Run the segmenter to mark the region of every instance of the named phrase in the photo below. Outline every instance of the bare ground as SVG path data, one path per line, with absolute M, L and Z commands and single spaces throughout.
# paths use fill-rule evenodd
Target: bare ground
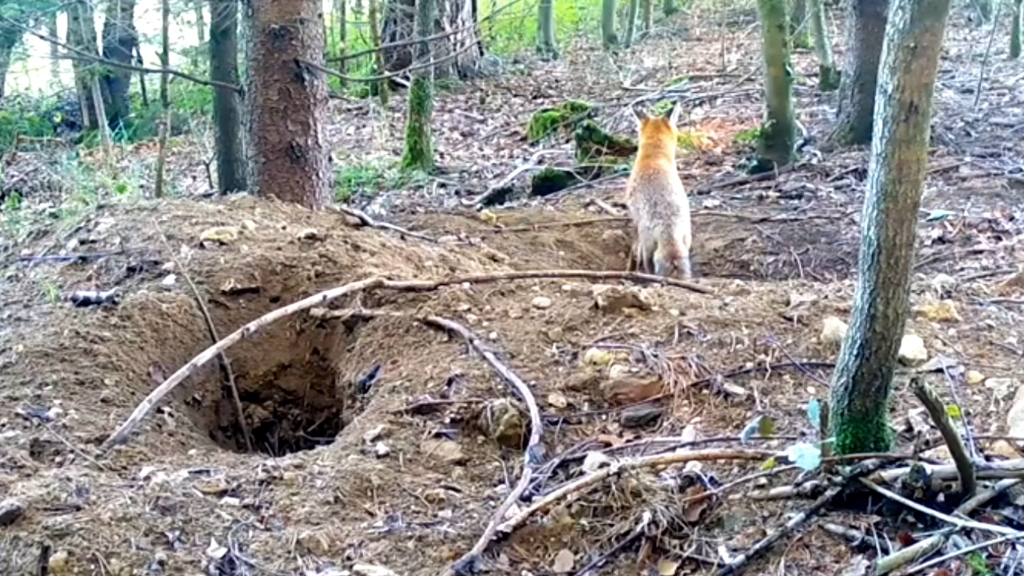
M 444 94 L 438 104 L 439 150 L 448 174 L 424 188 L 375 198 L 387 219 L 439 240 L 429 242 L 368 228 L 337 212 L 315 213 L 253 198 L 110 202 L 73 221 L 43 225 L 2 244 L 0 344 L 0 493 L 24 506 L 24 516 L 0 531 L 0 574 L 34 574 L 45 543 L 55 574 L 325 574 L 328 568 L 374 563 L 408 575 L 436 574 L 471 547 L 521 469 L 521 450 L 494 442 L 485 412 L 512 392 L 462 340 L 401 318 L 326 320 L 301 312 L 227 350 L 256 446 L 246 451 L 220 368 L 212 362 L 183 384 L 149 416 L 128 445 L 97 461 L 97 448 L 154 386 L 212 343 L 204 319 L 161 234 L 200 288 L 220 337 L 278 307 L 328 288 L 371 276 L 435 279 L 457 274 L 536 269 L 618 270 L 624 263 L 626 224 L 595 207 L 591 200 L 618 201 L 621 179 L 482 215 L 461 207 L 457 198 L 481 192 L 531 156 L 521 133 L 531 110 L 569 96 L 611 103 L 605 121 L 634 96 L 595 54 Z M 777 178 L 729 184 L 740 153 L 732 136 L 758 123 L 757 82 L 740 79 L 756 67 L 756 35 L 738 25 L 725 34 L 693 27 L 688 40 L 656 36 L 627 58 L 655 86 L 682 72 L 698 74 L 694 93 L 729 92 L 694 111 L 690 127 L 712 144 L 679 160 L 694 211 L 696 269 L 711 295 L 670 287 L 643 287 L 650 310 L 596 310 L 590 281 L 558 279 L 460 285 L 426 293 L 366 292 L 330 305 L 432 314 L 456 320 L 477 333 L 530 386 L 546 416 L 547 457 L 562 455 L 588 438 L 598 446 L 652 436 L 679 436 L 687 426 L 702 438 L 734 437 L 757 414 L 773 418 L 779 436 L 812 438 L 804 407 L 811 398 L 827 399 L 828 366 L 836 352 L 818 339 L 824 317 L 848 315 L 856 270 L 859 210 L 866 168 L 863 151 L 818 156 Z M 1002 120 L 1021 116 L 1021 67 L 994 50 L 979 108 L 972 107 L 982 32 L 957 19 L 942 67 L 925 209 L 951 211 L 945 220 L 921 223 L 914 304 L 933 300 L 939 273 L 953 277 L 960 319 L 938 323 L 916 313 L 907 330 L 922 336 L 931 354 L 947 356 L 990 379 L 972 386 L 931 377 L 944 396 L 953 389 L 978 434 L 1000 434 L 1013 388 L 1000 378 L 1021 379 L 1021 287 L 1012 283 L 1022 261 L 1020 192 L 1015 187 L 1024 144 Z M 678 573 L 709 574 L 722 546 L 738 555 L 805 503 L 728 499 L 692 518 L 664 496 L 651 496 L 649 475 L 634 474 L 601 486 L 535 520 L 493 549 L 497 573 L 552 573 L 560 550 L 571 551 L 577 570 L 626 537 L 646 509 L 658 512 L 660 537 L 610 558 L 624 574 L 670 557 L 681 561 Z M 835 574 L 854 552 L 814 525 L 748 566 L 748 574 Z M 401 129 L 403 103 L 398 99 L 385 111 L 341 104 L 333 133 L 341 163 L 351 149 L 391 157 Z M 586 351 L 599 343 L 624 349 L 633 384 L 626 386 L 582 362 Z M 802 79 L 797 91 L 803 123 L 819 138 L 827 132 L 831 101 Z M 115 307 L 74 308 L 60 299 L 76 290 L 116 288 L 122 297 Z M 723 483 L 758 470 L 759 462 L 704 462 L 700 472 Z M 897 534 L 906 525 L 861 514 L 832 511 L 829 521 Z M 634 428 L 635 406 L 622 406 L 662 390 L 670 393 L 655 421 Z M 901 428 L 916 404 L 899 375 L 891 416 Z M 240 235 L 224 244 L 199 241 L 203 233 L 218 226 L 237 226 Z M 107 254 L 83 261 L 23 260 L 21 256 Z M 580 473 L 575 460 L 548 479 L 545 489 Z M 182 178 L 202 182 L 201 172 L 179 157 Z M 816 70 L 809 54 L 797 54 L 799 72 Z M 793 440 L 759 442 L 755 448 L 782 450 Z M 793 295 L 814 295 L 814 302 L 791 309 Z M 793 480 L 782 473 L 757 488 Z M 678 54 L 661 62 L 644 54 Z

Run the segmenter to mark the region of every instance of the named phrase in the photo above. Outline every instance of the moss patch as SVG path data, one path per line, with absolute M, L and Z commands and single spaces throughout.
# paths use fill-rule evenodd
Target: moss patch
M 568 100 L 556 107 L 543 108 L 533 113 L 527 128 L 527 139 L 529 143 L 534 143 L 560 131 L 575 127 L 576 124 L 592 116 L 594 110 L 592 105 L 586 102 L 574 100 Z

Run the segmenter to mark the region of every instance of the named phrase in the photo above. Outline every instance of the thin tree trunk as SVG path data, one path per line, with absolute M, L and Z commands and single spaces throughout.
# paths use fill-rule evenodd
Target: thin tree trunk
M 207 40 L 206 36 L 207 26 L 205 20 L 203 6 L 203 0 L 193 0 L 193 7 L 196 24 L 196 31 L 198 43 L 201 47 Z
M 602 42 L 604 49 L 612 49 L 618 45 L 618 37 L 616 31 L 615 13 L 616 9 L 616 4 L 615 0 L 602 0 L 602 9 L 601 24 Z
M 819 64 L 819 79 L 818 83 L 819 89 L 825 92 L 837 90 L 840 80 L 840 75 L 835 65 L 830 36 L 825 18 L 824 0 L 808 0 L 810 9 L 809 20 L 811 31 L 813 37 L 815 53 Z
M 49 43 L 50 59 L 50 67 L 49 67 L 51 82 L 55 88 L 60 85 L 60 53 L 58 45 L 53 42 Z M 58 22 L 59 10 L 50 10 L 47 15 L 46 20 L 46 34 L 51 38 L 59 40 Z
M 12 26 L 0 25 L 0 100 L 2 100 L 5 93 L 6 79 L 10 66 L 15 46 L 20 42 L 22 35 L 21 30 L 17 29 Z
M 327 143 L 323 133 L 328 98 L 326 81 L 319 69 L 323 68 L 325 44 L 322 7 L 319 0 L 250 0 L 244 4 L 246 12 L 248 73 L 245 94 L 247 114 L 247 130 L 251 173 L 248 181 L 251 191 L 261 196 L 272 196 L 286 202 L 298 203 L 308 208 L 319 208 L 331 201 L 332 177 Z
M 67 5 L 68 25 L 68 44 L 82 53 L 98 56 L 97 42 L 94 16 L 91 3 L 87 0 L 73 0 Z M 83 126 L 87 129 L 94 129 L 105 123 L 98 120 L 101 116 L 97 114 L 97 103 L 94 99 L 93 88 L 93 76 L 97 73 L 95 63 L 81 59 L 73 59 L 72 63 L 75 77 L 76 90 L 82 110 Z
M 435 6 L 436 16 L 432 29 L 434 33 L 452 31 L 450 36 L 432 43 L 433 58 L 437 63 L 434 68 L 435 78 L 468 77 L 473 75 L 483 54 L 477 15 L 477 0 L 442 0 Z M 401 42 L 405 45 L 384 48 L 384 59 L 387 72 L 399 72 L 410 67 L 413 60 L 413 44 L 408 43 L 414 36 L 415 0 L 386 0 L 384 8 L 381 37 L 383 47 Z
M 626 48 L 631 47 L 635 38 L 636 28 L 636 24 L 639 14 L 639 0 L 630 0 L 627 13 L 626 34 L 622 45 Z
M 759 0 L 758 4 L 761 23 L 765 81 L 766 116 L 759 139 L 759 163 L 765 170 L 788 164 L 794 159 L 796 132 L 792 96 L 792 75 L 790 64 L 787 6 L 786 0 Z
M 863 210 L 859 272 L 850 325 L 832 378 L 830 423 L 835 434 L 834 451 L 837 455 L 867 452 L 888 452 L 893 438 L 887 422 L 891 385 L 907 314 L 918 211 L 926 173 L 933 93 L 950 0 L 894 0 L 889 27 L 884 38 L 878 88 L 878 104 L 874 119 L 874 134 Z
M 1021 46 L 1022 42 L 1021 35 L 1022 0 L 1014 0 L 1011 18 L 1011 26 L 1009 56 L 1012 60 L 1019 58 L 1021 54 Z
M 245 190 L 247 186 L 242 135 L 242 116 L 240 108 L 240 97 L 239 92 L 216 85 L 213 89 L 213 113 L 218 193 L 224 194 Z M 238 0 L 209 0 L 211 17 L 209 39 L 209 64 L 211 79 L 225 84 L 238 85 L 240 81 L 238 70 Z
M 540 0 L 538 7 L 538 52 L 542 58 L 549 58 L 558 59 L 558 54 L 555 43 L 554 22 L 554 0 Z
M 842 145 L 864 145 L 871 141 L 871 136 L 878 69 L 886 26 L 889 0 L 858 0 L 848 2 L 846 52 L 846 59 L 841 79 L 837 104 L 838 119 L 835 129 L 829 138 L 832 142 Z
M 167 153 L 167 145 L 170 129 L 171 114 L 168 85 L 169 77 L 168 72 L 162 72 L 160 76 L 160 95 L 162 110 L 162 116 L 158 141 L 158 153 L 156 169 L 154 195 L 158 198 L 165 196 L 165 169 Z M 165 71 L 169 67 L 169 56 L 170 46 L 169 32 L 170 26 L 170 0 L 162 0 L 161 7 L 162 26 L 161 31 L 161 64 Z
M 432 137 L 433 87 L 434 75 L 432 66 L 423 66 L 431 61 L 432 51 L 428 39 L 434 32 L 434 23 L 436 16 L 435 0 L 417 0 L 415 21 L 417 42 L 415 64 L 421 67 L 414 72 L 409 92 L 404 154 L 401 163 L 403 169 L 411 169 L 429 172 L 434 169 L 434 157 Z
M 338 48 L 337 52 L 338 64 L 338 72 L 343 75 L 347 73 L 347 62 L 344 58 L 347 52 L 347 45 L 348 41 L 347 28 L 348 19 L 347 8 L 347 0 L 334 0 L 333 12 L 335 16 L 337 31 L 337 38 Z M 345 81 L 341 80 L 343 86 Z
M 653 30 L 653 0 L 640 0 L 641 22 L 641 31 L 640 38 L 641 40 L 647 37 Z
M 378 0 L 368 0 L 369 4 L 368 17 L 369 25 L 371 29 L 371 36 L 373 44 L 377 49 L 374 53 L 374 60 L 376 67 L 376 75 L 384 76 L 387 72 L 381 35 L 381 28 L 379 22 Z M 371 95 L 377 96 L 380 100 L 382 107 L 386 107 L 388 102 L 389 92 L 389 84 L 385 81 L 371 83 L 370 88 Z
M 793 47 L 804 49 L 812 47 L 809 38 L 807 20 L 808 9 L 807 0 L 792 0 L 792 11 L 789 19 L 790 23 L 791 41 Z
M 135 48 L 138 43 L 138 37 L 134 24 L 135 0 L 108 0 L 102 34 L 103 42 L 102 54 L 105 59 L 123 64 L 130 64 L 134 61 Z M 115 126 L 120 126 L 130 113 L 129 91 L 131 75 L 130 69 L 116 67 L 108 67 L 102 77 L 105 89 L 104 94 L 104 106 L 108 114 L 108 121 Z

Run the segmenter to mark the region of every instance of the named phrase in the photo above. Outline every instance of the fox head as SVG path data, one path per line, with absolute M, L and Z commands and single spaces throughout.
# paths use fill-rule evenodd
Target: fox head
M 673 101 L 670 110 L 662 116 L 652 116 L 635 107 L 630 107 L 637 121 L 639 133 L 639 144 L 641 148 L 672 144 L 670 149 L 674 151 L 678 135 L 677 122 L 681 107 L 678 102 Z

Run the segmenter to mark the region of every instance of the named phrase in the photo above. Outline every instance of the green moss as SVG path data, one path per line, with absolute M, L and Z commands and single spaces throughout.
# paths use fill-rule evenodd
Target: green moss
M 574 132 L 575 156 L 578 164 L 591 163 L 596 159 L 605 157 L 627 158 L 637 153 L 637 144 L 634 140 L 609 134 L 595 122 L 591 120 L 586 120 L 578 124 Z
M 417 76 L 413 80 L 409 90 L 408 114 L 405 141 L 405 148 L 400 167 L 404 170 L 419 170 L 426 173 L 432 172 L 434 168 L 434 154 L 432 145 L 431 124 L 433 105 L 433 99 L 431 81 L 423 76 Z
M 833 409 L 830 418 L 830 428 L 836 432 L 833 452 L 838 455 L 847 454 L 872 453 L 888 453 L 892 449 L 893 435 L 884 410 L 878 411 L 872 410 L 880 415 L 880 419 L 869 413 L 856 413 L 851 410 L 845 414 Z
M 534 196 L 546 196 L 562 190 L 580 181 L 580 178 L 571 170 L 567 170 L 547 167 L 534 174 L 531 180 L 530 193 Z
M 586 102 L 574 100 L 568 100 L 556 107 L 544 108 L 539 110 L 533 114 L 527 128 L 527 139 L 529 143 L 535 143 L 561 130 L 575 126 L 580 121 L 590 117 L 593 113 L 593 106 Z
M 689 151 L 697 151 L 701 149 L 699 137 L 695 134 L 691 132 L 679 132 L 677 139 L 677 148 Z

